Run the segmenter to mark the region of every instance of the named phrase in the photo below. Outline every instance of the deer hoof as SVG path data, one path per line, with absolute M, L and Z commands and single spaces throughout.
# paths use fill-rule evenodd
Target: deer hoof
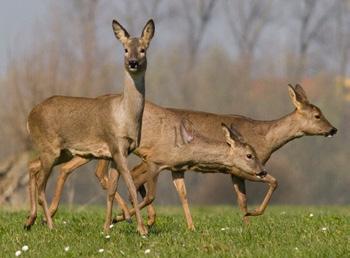
M 30 231 L 31 227 L 31 225 L 28 225 L 26 223 L 23 227 L 24 230 Z
M 145 236 L 149 233 L 148 232 L 147 228 L 143 225 L 139 225 L 137 228 L 137 230 L 141 236 Z
M 132 219 L 131 218 L 127 218 L 129 219 L 126 219 L 126 222 L 130 224 L 132 223 Z

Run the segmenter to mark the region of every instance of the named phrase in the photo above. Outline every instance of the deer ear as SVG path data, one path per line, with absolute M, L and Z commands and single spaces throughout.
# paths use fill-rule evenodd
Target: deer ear
M 181 136 L 183 140 L 184 143 L 187 144 L 191 143 L 194 139 L 194 131 L 192 125 L 192 124 L 189 120 L 185 119 L 184 118 L 181 122 L 180 126 L 180 130 Z
M 143 29 L 141 36 L 142 39 L 146 45 L 146 47 L 148 47 L 150 42 L 154 35 L 155 29 L 154 21 L 151 18 L 146 24 L 144 28 Z
M 115 20 L 113 20 L 112 25 L 112 26 L 115 36 L 123 45 L 126 44 L 127 40 L 130 36 L 129 34 L 123 26 Z
M 238 142 L 240 142 L 238 138 L 237 138 L 232 131 L 226 124 L 222 123 L 221 125 L 225 136 L 226 143 L 232 147 Z
M 295 107 L 299 110 L 301 110 L 303 107 L 304 102 L 303 99 L 299 93 L 295 90 L 291 84 L 289 84 L 288 87 L 290 97 Z
M 300 84 L 298 84 L 295 86 L 295 90 L 301 100 L 305 103 L 309 103 L 306 93 Z
M 244 138 L 236 128 L 235 129 L 233 122 L 230 127 L 231 137 L 236 137 L 234 138 L 242 143 L 246 143 L 246 142 Z

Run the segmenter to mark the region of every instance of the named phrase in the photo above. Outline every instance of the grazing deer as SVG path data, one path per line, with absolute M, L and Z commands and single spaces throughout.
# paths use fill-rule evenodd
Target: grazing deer
M 289 94 L 296 109 L 291 113 L 279 119 L 271 121 L 257 121 L 242 116 L 224 115 L 219 115 L 199 112 L 179 110 L 172 110 L 179 115 L 183 116 L 191 120 L 198 131 L 202 134 L 216 139 L 220 139 L 220 131 L 217 124 L 221 122 L 234 125 L 239 131 L 250 145 L 256 150 L 257 156 L 265 165 L 272 153 L 293 139 L 301 137 L 305 135 L 321 135 L 329 137 L 333 136 L 337 132 L 336 128 L 332 126 L 324 116 L 319 108 L 309 102 L 305 92 L 300 85 L 293 86 L 289 84 Z M 237 200 L 240 208 L 244 214 L 244 218 L 247 222 L 247 216 L 257 216 L 263 214 L 274 189 L 277 187 L 277 181 L 271 181 L 269 189 L 261 205 L 254 211 L 248 213 L 245 183 L 245 179 L 258 182 L 266 180 L 266 178 L 251 177 L 243 176 L 237 176 L 237 173 L 232 173 L 231 176 L 234 189 L 237 195 Z M 190 212 L 186 194 L 186 188 L 184 182 L 184 172 L 173 172 L 173 182 L 180 197 L 184 210 L 189 228 L 193 229 L 192 218 Z M 147 163 L 143 162 L 132 170 L 132 174 L 135 181 L 141 183 L 138 177 L 142 177 L 142 174 L 149 173 Z M 154 223 L 156 214 L 152 205 L 148 206 L 149 218 L 149 225 Z M 150 195 L 154 197 L 154 192 L 153 188 L 156 182 L 148 182 Z M 123 220 L 124 216 L 118 216 L 117 221 Z M 150 203 L 155 198 L 146 198 Z M 141 189 L 140 193 L 144 193 L 144 189 Z M 101 167 L 106 164 L 100 163 Z M 102 167 L 99 171 L 103 171 Z
M 174 123 L 169 121 L 185 118 L 191 121 L 194 127 L 198 133 L 212 139 L 222 140 L 221 122 L 232 125 L 239 130 L 248 143 L 253 146 L 259 159 L 264 165 L 274 151 L 275 151 L 291 140 L 306 135 L 321 135 L 330 136 L 335 134 L 337 130 L 331 125 L 323 115 L 319 108 L 309 103 L 305 93 L 300 84 L 295 87 L 289 85 L 289 94 L 296 109 L 288 115 L 277 120 L 269 121 L 259 121 L 241 116 L 229 115 L 220 115 L 202 112 L 190 111 L 166 108 L 160 107 L 146 101 L 142 125 L 142 136 L 139 148 L 134 152 L 145 160 L 133 169 L 131 173 L 137 182 L 147 179 L 151 185 L 155 185 L 148 174 L 148 166 L 147 159 L 151 149 L 157 150 L 159 146 L 163 146 L 163 154 L 170 154 L 166 146 L 170 146 L 174 143 L 169 136 L 174 134 Z M 256 216 L 262 214 L 266 207 L 273 193 L 277 186 L 277 180 L 270 175 L 252 176 L 242 173 L 237 168 L 231 175 L 239 206 L 244 213 L 245 220 L 249 216 Z M 269 184 L 269 188 L 261 205 L 254 211 L 248 213 L 246 201 L 245 180 L 265 183 Z M 173 172 L 173 181 L 181 200 L 185 213 L 189 229 L 194 229 L 186 195 L 186 190 L 183 178 L 184 174 L 181 172 Z M 74 162 L 72 161 L 65 164 L 62 170 L 56 185 L 55 195 L 50 207 L 53 215 L 57 209 L 60 197 L 64 183 L 70 173 L 75 169 Z M 108 161 L 100 160 L 96 172 L 96 174 L 102 185 L 107 185 L 107 180 L 104 176 L 104 171 L 108 165 Z M 148 206 L 149 219 L 148 224 L 151 225 L 155 222 L 155 211 L 152 205 Z M 152 196 L 146 197 L 146 201 L 150 202 L 154 199 L 155 189 L 148 189 Z M 129 214 L 122 202 L 123 206 L 124 216 L 118 217 L 117 222 Z M 121 202 L 120 197 L 116 194 L 118 202 Z M 76 157 L 77 164 L 80 158 Z M 142 175 L 141 179 L 137 178 Z M 216 169 L 220 170 L 220 166 Z
M 115 168 L 122 174 L 127 186 L 136 210 L 138 224 L 137 228 L 139 233 L 143 235 L 147 234 L 147 230 L 143 223 L 137 203 L 137 194 L 127 164 L 127 156 L 138 147 L 140 140 L 141 125 L 145 99 L 145 74 L 147 66 L 146 51 L 154 34 L 155 28 L 153 20 L 149 20 L 143 29 L 141 37 L 137 38 L 130 37 L 128 32 L 117 21 L 113 20 L 112 27 L 116 37 L 122 44 L 125 50 L 124 60 L 125 76 L 123 95 L 112 95 L 95 98 L 85 98 L 61 96 L 55 96 L 50 98 L 33 108 L 28 117 L 28 130 L 33 141 L 39 152 L 39 158 L 29 164 L 30 184 L 31 213 L 26 223 L 25 228 L 29 229 L 34 223 L 37 215 L 36 190 L 38 191 L 38 200 L 44 211 L 45 217 L 49 228 L 53 227 L 50 213 L 48 209 L 45 194 L 45 188 L 53 167 L 70 160 L 75 156 L 81 157 L 78 163 L 73 159 L 75 168 L 87 162 L 92 158 L 97 159 L 110 159 L 114 161 Z M 104 226 L 105 232 L 108 232 L 111 221 L 112 208 L 114 196 L 117 189 L 118 174 L 112 173 L 108 181 L 107 207 L 106 218 Z

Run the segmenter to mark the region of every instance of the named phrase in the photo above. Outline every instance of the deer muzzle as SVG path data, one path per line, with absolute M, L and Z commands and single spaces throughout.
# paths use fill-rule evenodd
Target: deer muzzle
M 132 59 L 131 61 L 130 59 L 128 65 L 130 70 L 137 70 L 139 65 L 139 64 L 137 60 Z
M 337 132 L 338 131 L 337 128 L 333 127 L 332 128 L 329 132 L 328 131 L 325 135 L 325 137 L 330 137 L 334 136 Z
M 262 170 L 262 171 L 256 174 L 257 177 L 261 179 L 262 178 L 263 178 L 267 175 L 267 171 L 266 170 Z

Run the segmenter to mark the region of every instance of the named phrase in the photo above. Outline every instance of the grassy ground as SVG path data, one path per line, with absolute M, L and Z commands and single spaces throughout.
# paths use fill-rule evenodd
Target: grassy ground
M 169 257 L 207 257 L 211 256 L 220 257 L 350 257 L 350 207 L 301 207 L 283 206 L 269 207 L 265 215 L 251 219 L 251 223 L 247 226 L 242 224 L 240 214 L 237 209 L 226 206 L 209 206 L 192 208 L 196 231 L 190 233 L 186 228 L 181 208 L 158 208 L 158 219 L 156 225 L 150 229 L 150 235 L 146 238 L 142 238 L 135 233 L 135 224 L 119 223 L 111 231 L 109 240 L 101 232 L 105 211 L 101 208 L 93 208 L 81 211 L 68 211 L 62 208 L 54 219 L 55 229 L 50 232 L 45 226 L 38 224 L 34 225 L 31 231 L 27 232 L 22 229 L 22 225 L 26 216 L 27 212 L 12 212 L 0 210 L 0 257 L 15 257 L 15 252 L 22 249 L 25 244 L 30 250 L 21 253 L 20 257 Z M 105 249 L 100 254 L 99 249 Z M 69 250 L 65 251 L 68 246 Z

